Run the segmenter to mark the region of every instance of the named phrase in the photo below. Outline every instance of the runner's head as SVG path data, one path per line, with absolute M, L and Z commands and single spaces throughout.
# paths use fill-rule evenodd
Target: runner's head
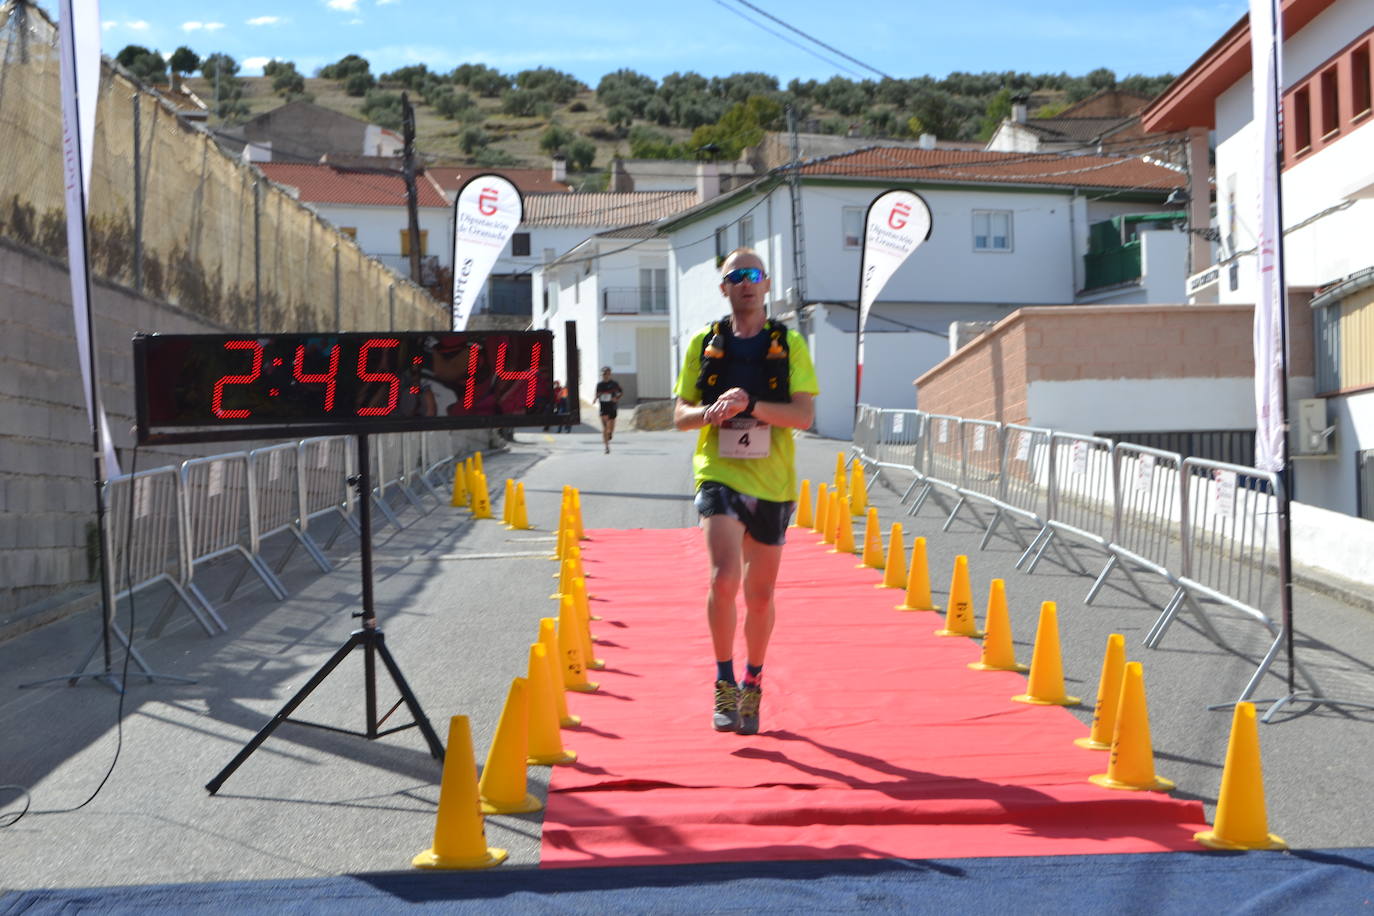
M 730 301 L 732 310 L 740 312 L 764 309 L 771 281 L 758 254 L 749 248 L 737 248 L 727 256 L 721 266 L 721 293 Z

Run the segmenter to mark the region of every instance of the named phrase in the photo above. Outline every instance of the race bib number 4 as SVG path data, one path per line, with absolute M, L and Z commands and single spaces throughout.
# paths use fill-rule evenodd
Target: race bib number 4
M 771 444 L 771 431 L 769 425 L 751 418 L 736 418 L 725 421 L 721 426 L 719 432 L 719 455 L 726 458 L 751 459 L 765 458 L 769 456 Z

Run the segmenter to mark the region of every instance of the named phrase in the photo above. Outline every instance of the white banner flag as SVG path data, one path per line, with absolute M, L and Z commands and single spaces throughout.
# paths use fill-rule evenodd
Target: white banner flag
M 864 245 L 862 250 L 856 352 L 856 403 L 859 397 L 864 353 L 864 334 L 869 312 L 879 293 L 901 265 L 931 234 L 932 220 L 929 208 L 918 194 L 906 190 L 890 190 L 879 195 L 870 204 L 865 217 Z
M 454 234 L 452 329 L 459 332 L 465 329 L 475 302 L 500 254 L 523 217 L 523 204 L 519 191 L 510 181 L 496 174 L 482 174 L 473 177 L 462 186 L 455 201 Z
M 1257 283 L 1253 331 L 1255 370 L 1256 428 L 1255 463 L 1259 469 L 1275 471 L 1283 469 L 1284 405 L 1281 379 L 1284 362 L 1282 323 L 1285 298 L 1281 282 L 1282 228 L 1279 224 L 1278 119 L 1278 87 L 1281 79 L 1280 0 L 1250 0 L 1250 32 L 1252 56 L 1253 123 L 1258 157 Z
M 93 399 L 89 291 L 85 222 L 86 203 L 89 193 L 94 141 L 96 107 L 101 69 L 100 41 L 101 31 L 98 0 L 61 0 L 59 24 L 59 56 L 62 111 L 63 154 L 69 272 L 75 330 L 89 422 L 99 430 L 100 450 L 104 457 L 104 477 L 117 476 L 120 472 L 105 412 Z

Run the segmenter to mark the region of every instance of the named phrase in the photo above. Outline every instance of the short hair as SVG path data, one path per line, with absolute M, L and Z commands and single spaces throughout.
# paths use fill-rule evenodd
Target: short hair
M 607 372 L 607 373 L 611 372 L 611 367 L 609 366 L 603 366 L 600 371 L 603 372 Z

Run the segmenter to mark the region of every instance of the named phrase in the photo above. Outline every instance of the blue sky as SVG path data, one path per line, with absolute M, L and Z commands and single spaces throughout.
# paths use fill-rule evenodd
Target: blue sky
M 626 3 L 607 0 L 519 0 L 509 3 L 429 0 L 196 0 L 100 0 L 104 50 L 112 55 L 131 42 L 168 54 L 183 43 L 202 55 L 224 51 L 240 62 L 244 75 L 257 74 L 268 59 L 291 60 L 305 75 L 352 52 L 369 59 L 375 74 L 418 62 L 442 72 L 464 62 L 482 62 L 508 73 L 543 65 L 570 72 L 593 87 L 603 74 L 626 67 L 659 79 L 675 71 L 693 70 L 708 76 L 758 70 L 788 79 L 876 78 L 872 70 L 816 46 L 737 0 Z M 945 76 L 954 71 L 1088 72 L 1104 65 L 1122 76 L 1182 72 L 1246 12 L 1247 0 L 1157 0 L 1151 3 L 1111 3 L 1100 0 L 873 0 L 823 3 L 816 0 L 748 0 L 753 5 L 874 69 L 895 77 Z

